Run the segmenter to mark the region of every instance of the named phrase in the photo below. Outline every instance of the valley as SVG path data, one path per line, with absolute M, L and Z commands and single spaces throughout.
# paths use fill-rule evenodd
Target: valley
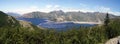
M 119 3 L 120 5 L 120 0 L 0 0 L 0 44 L 120 44 L 120 8 Z
M 104 21 L 103 23 L 105 17 L 105 13 L 93 12 L 94 13 L 90 12 L 85 13 L 78 11 L 80 12 L 64 12 L 61 10 L 57 10 L 59 11 L 52 11 L 48 13 L 41 12 L 37 11 L 37 12 L 26 13 L 21 16 L 16 16 L 17 21 L 18 20 L 21 20 L 26 21 L 32 23 L 32 24 L 37 26 L 40 27 L 51 29 L 61 30 L 65 30 L 73 28 L 77 28 L 77 29 L 81 27 L 90 27 L 98 25 L 103 25 Z M 110 18 L 112 18 L 117 17 L 115 16 L 111 14 L 110 13 Z
M 4 39 L 0 39 L 0 43 L 2 44 L 6 43 L 25 44 L 40 44 L 38 43 L 42 44 L 51 43 L 60 44 L 64 43 L 63 44 L 90 44 L 102 43 L 102 44 L 106 43 L 105 41 L 107 41 L 109 39 L 113 38 L 117 36 L 119 36 L 120 32 L 119 34 L 120 29 L 119 26 L 120 22 L 119 21 L 119 17 L 116 17 L 108 19 L 107 18 L 110 18 L 107 15 L 108 15 L 110 14 L 106 14 L 106 16 L 105 21 L 102 21 L 98 19 L 99 20 L 95 22 L 94 20 L 93 22 L 87 21 L 82 22 L 84 21 L 53 21 L 48 19 L 42 18 L 26 18 L 22 16 L 17 17 L 13 16 L 10 16 L 5 13 L 1 11 L 0 13 L 0 17 L 4 18 L 2 19 L 0 19 L 0 37 L 2 38 L 6 38 Z M 109 25 L 107 22 L 110 20 Z M 115 40 L 111 41 L 112 42 Z M 110 42 L 107 42 L 107 44 L 108 43 Z M 99 26 L 100 25 L 102 26 Z M 35 36 L 32 36 L 33 35 Z M 3 36 L 5 37 L 2 37 Z M 19 38 L 21 39 L 18 39 Z

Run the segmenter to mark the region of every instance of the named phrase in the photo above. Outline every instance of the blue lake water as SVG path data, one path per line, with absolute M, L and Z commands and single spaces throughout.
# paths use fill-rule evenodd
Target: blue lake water
M 80 24 L 71 22 L 67 22 L 63 23 L 65 22 L 61 23 L 52 22 L 48 23 L 42 23 L 38 25 L 45 28 L 56 29 L 60 30 L 65 29 L 70 29 L 74 28 L 87 27 L 91 27 L 97 25 L 95 24 Z
M 52 29 L 60 30 L 69 29 L 75 28 L 86 27 L 91 27 L 97 25 L 95 24 L 81 24 L 70 22 L 56 22 L 50 21 L 46 19 L 34 18 L 17 18 L 17 20 L 22 20 L 30 22 L 35 25 L 45 28 Z

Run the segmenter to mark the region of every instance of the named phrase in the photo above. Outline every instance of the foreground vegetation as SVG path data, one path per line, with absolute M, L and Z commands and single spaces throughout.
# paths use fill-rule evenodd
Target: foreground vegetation
M 114 19 L 107 25 L 109 26 L 99 26 L 87 28 L 76 29 L 72 29 L 64 32 L 64 31 L 59 32 L 54 30 L 46 30 L 38 29 L 30 30 L 27 28 L 18 27 L 14 28 L 8 27 L 1 27 L 0 30 L 0 44 L 101 44 L 99 43 L 103 44 L 109 39 L 120 35 L 120 26 L 119 28 L 120 24 L 120 19 Z
M 120 35 L 120 19 L 118 18 L 113 19 L 109 20 L 108 13 L 107 15 L 104 24 L 105 22 L 105 24 L 101 26 L 97 26 L 88 28 L 82 27 L 79 29 L 72 29 L 65 31 L 58 31 L 46 29 L 42 29 L 35 27 L 37 26 L 31 26 L 35 28 L 33 29 L 22 27 L 16 19 L 12 17 L 8 17 L 7 14 L 6 14 L 2 12 L 0 12 L 0 17 L 3 19 L 0 19 L 0 44 L 103 44 L 108 40 L 111 38 L 115 37 Z

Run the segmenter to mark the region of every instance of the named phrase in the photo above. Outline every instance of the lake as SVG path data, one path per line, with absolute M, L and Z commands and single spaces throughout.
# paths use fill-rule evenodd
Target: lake
M 30 22 L 34 25 L 45 28 L 50 29 L 60 30 L 64 30 L 68 29 L 77 28 L 75 29 L 82 27 L 90 27 L 98 25 L 96 24 L 91 24 L 85 23 L 87 24 L 83 23 L 77 23 L 68 21 L 66 22 L 56 22 L 45 19 L 37 18 L 17 18 L 17 20 L 22 20 Z

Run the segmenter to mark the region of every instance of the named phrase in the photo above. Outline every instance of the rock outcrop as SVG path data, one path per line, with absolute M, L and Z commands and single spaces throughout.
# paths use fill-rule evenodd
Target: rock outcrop
M 113 38 L 107 41 L 105 44 L 120 44 L 120 36 Z

